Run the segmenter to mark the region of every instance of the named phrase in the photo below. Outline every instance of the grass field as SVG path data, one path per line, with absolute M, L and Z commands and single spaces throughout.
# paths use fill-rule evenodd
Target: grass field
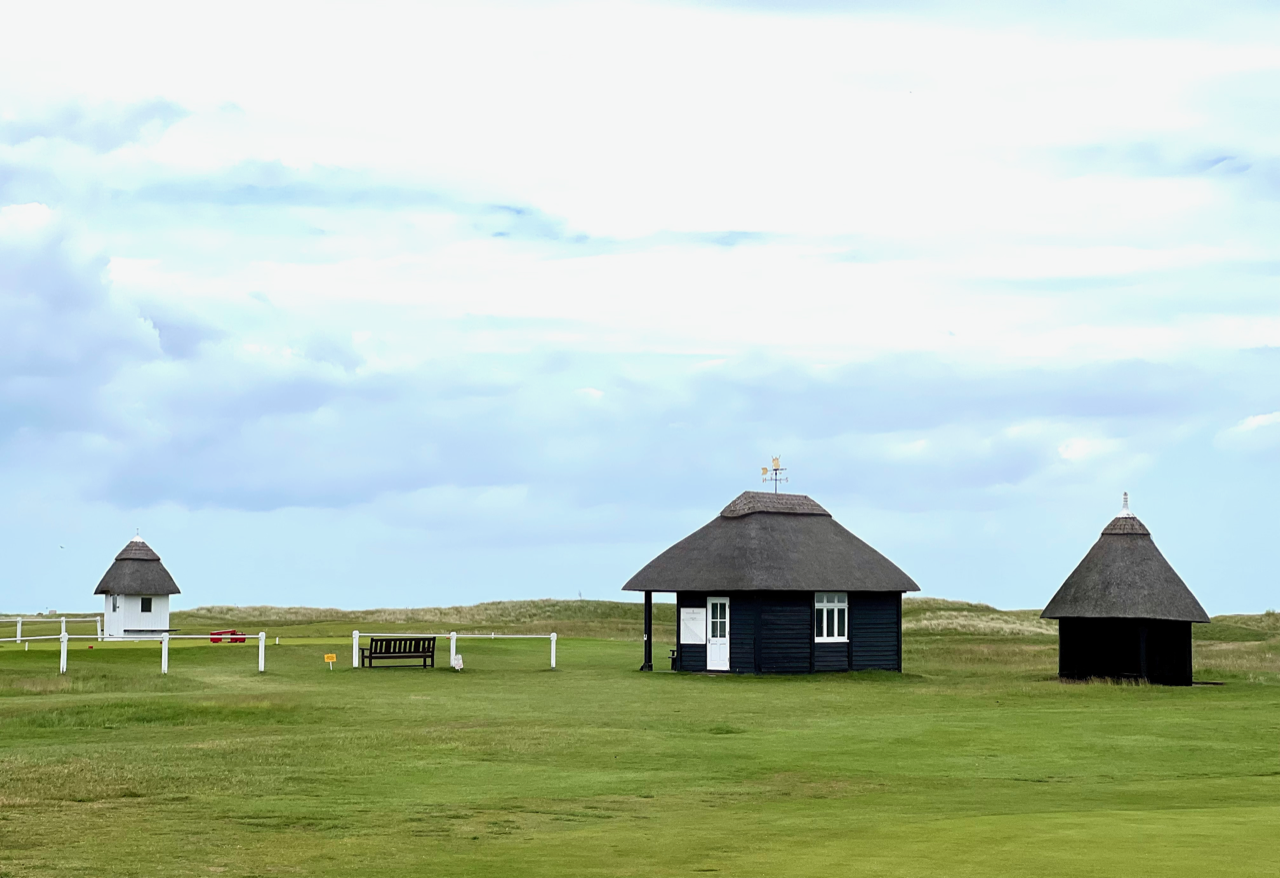
M 256 645 L 174 645 L 168 675 L 161 678 L 156 644 L 72 645 L 67 676 L 57 676 L 57 645 L 0 645 L 0 876 L 317 875 L 567 875 L 1166 876 L 1275 876 L 1280 869 L 1280 627 L 1276 614 L 1224 618 L 1196 631 L 1196 678 L 1226 684 L 1187 688 L 1057 683 L 1055 634 L 1034 614 L 920 599 L 905 610 L 905 672 L 761 678 L 638 673 L 640 614 L 634 605 L 545 601 L 425 611 L 200 610 L 175 615 L 175 624 L 197 631 L 228 624 L 271 634 L 266 675 L 256 674 Z M 561 632 L 558 671 L 548 671 L 546 641 L 462 641 L 466 671 L 351 670 L 350 628 Z M 671 637 L 673 612 L 659 606 L 660 632 Z M 332 672 L 320 660 L 330 650 L 341 659 Z

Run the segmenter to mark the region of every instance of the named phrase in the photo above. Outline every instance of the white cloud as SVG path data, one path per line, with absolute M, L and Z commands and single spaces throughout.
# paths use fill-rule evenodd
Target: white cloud
M 1238 432 L 1248 432 L 1256 430 L 1263 427 L 1280 424 L 1280 411 L 1266 414 L 1251 416 L 1240 421 L 1233 429 Z

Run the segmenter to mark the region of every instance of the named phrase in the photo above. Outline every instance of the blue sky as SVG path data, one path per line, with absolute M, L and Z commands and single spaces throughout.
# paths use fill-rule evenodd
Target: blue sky
M 781 452 L 794 490 L 810 494 L 937 596 L 1042 607 L 1130 492 L 1134 510 L 1211 614 L 1280 606 L 1276 500 L 1280 474 L 1280 16 L 1274 4 L 1032 4 L 761 3 L 226 4 L 206 13 L 128 2 L 104 8 L 34 4 L 11 12 L 0 54 L 0 547 L 9 559 L 0 593 L 4 611 L 90 609 L 97 579 L 138 527 L 183 587 L 179 605 L 269 603 L 350 607 L 443 605 L 529 597 L 619 598 L 622 583 L 657 552 L 711 518 Z

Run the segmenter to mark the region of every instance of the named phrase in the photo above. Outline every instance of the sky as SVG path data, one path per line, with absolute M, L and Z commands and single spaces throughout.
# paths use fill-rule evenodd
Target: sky
M 655 554 L 711 519 L 780 453 L 791 491 L 808 494 L 912 576 L 925 594 L 1019 608 L 1043 606 L 1131 493 L 1132 508 L 1210 614 L 1280 607 L 1276 499 L 1280 485 L 1280 7 L 1273 3 L 691 2 L 277 4 L 258 2 L 192 9 L 182 4 L 15 4 L 0 35 L 0 552 L 0 611 L 96 610 L 92 590 L 117 551 L 140 531 L 183 589 L 174 605 L 440 606 L 519 598 L 625 599 L 619 588 Z

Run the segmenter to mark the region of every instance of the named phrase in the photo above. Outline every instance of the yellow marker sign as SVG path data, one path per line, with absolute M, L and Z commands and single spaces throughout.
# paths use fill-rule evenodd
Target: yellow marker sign
M 333 669 L 333 662 L 337 660 L 336 654 L 324 654 L 324 661 L 328 663 L 331 670 Z

